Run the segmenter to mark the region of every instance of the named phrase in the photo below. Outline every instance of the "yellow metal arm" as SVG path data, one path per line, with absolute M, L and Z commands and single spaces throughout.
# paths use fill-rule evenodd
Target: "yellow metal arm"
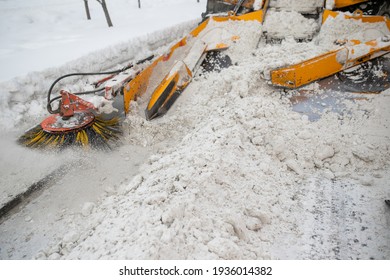
M 368 0 L 336 0 L 333 2 L 335 2 L 334 4 L 334 8 L 341 8 L 357 4 L 365 2 L 368 2 Z
M 313 58 L 297 64 L 283 68 L 278 69 L 271 71 L 271 81 L 273 85 L 289 88 L 297 88 L 320 79 L 330 76 L 336 73 L 365 62 L 390 52 L 390 39 L 389 35 L 381 38 L 352 46 L 345 46 L 338 49 Z

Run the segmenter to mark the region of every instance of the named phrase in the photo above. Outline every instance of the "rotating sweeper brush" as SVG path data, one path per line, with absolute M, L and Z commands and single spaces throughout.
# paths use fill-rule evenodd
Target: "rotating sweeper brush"
M 61 91 L 61 99 L 59 112 L 52 115 L 43 120 L 40 124 L 29 130 L 18 139 L 19 143 L 30 148 L 63 148 L 71 146 L 77 146 L 99 148 L 105 149 L 110 148 L 110 143 L 118 140 L 121 133 L 119 118 L 105 119 L 96 114 L 96 108 L 90 103 L 83 100 L 75 95 L 65 91 Z
M 94 104 L 79 97 L 78 95 L 89 94 L 97 94 L 104 90 L 106 91 L 105 98 L 107 98 L 109 93 L 114 93 L 111 86 L 107 86 L 103 88 L 99 87 L 91 91 L 76 93 L 71 93 L 61 89 L 59 96 L 52 98 L 51 94 L 56 83 L 67 77 L 79 75 L 84 75 L 109 74 L 112 75 L 94 84 L 98 87 L 102 83 L 111 78 L 120 71 L 116 71 L 101 73 L 76 73 L 63 76 L 56 80 L 49 89 L 47 109 L 51 115 L 45 119 L 38 125 L 25 132 L 17 141 L 22 145 L 31 148 L 47 148 L 62 149 L 71 146 L 89 147 L 101 149 L 110 149 L 113 143 L 119 140 L 119 136 L 122 134 L 120 124 L 120 118 L 116 116 L 111 118 L 103 117 L 98 108 Z M 58 108 L 54 110 L 52 104 L 58 101 Z
M 48 147 L 55 148 L 64 148 L 70 146 L 77 146 L 99 148 L 110 148 L 110 142 L 118 140 L 121 133 L 119 118 L 114 118 L 107 120 L 94 114 L 94 108 L 80 101 L 77 96 L 64 91 L 62 93 L 61 112 L 48 117 L 35 127 L 29 130 L 19 138 L 19 143 L 25 146 L 33 148 L 44 148 Z

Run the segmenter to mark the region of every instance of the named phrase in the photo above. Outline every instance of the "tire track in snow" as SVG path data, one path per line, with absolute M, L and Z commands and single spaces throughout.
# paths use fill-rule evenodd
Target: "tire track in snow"
M 389 259 L 389 237 L 387 233 L 389 228 L 389 224 L 386 218 L 388 214 L 381 199 L 382 193 L 381 188 L 363 186 L 355 183 L 351 180 L 335 181 L 329 182 L 325 180 L 313 179 L 304 189 L 305 195 L 301 197 L 303 205 L 306 209 L 306 216 L 302 226 L 303 236 L 301 237 L 302 243 L 306 240 L 309 244 L 302 244 L 303 251 L 301 253 L 301 257 L 305 259 Z
M 80 217 L 87 219 L 93 209 L 94 205 L 98 204 L 101 200 L 114 194 L 119 186 L 131 180 L 152 149 L 129 145 L 124 145 L 108 154 L 104 152 L 83 153 L 73 159 L 71 166 L 67 166 L 67 173 L 62 178 L 56 177 L 49 187 L 43 187 L 41 191 L 29 198 L 28 203 L 23 204 L 2 221 L 0 228 L 0 259 L 33 259 L 38 258 L 44 248 L 62 246 L 62 239 L 77 226 L 83 228 L 84 224 L 77 224 L 85 222 Z M 49 256 L 54 252 L 49 252 Z
M 37 197 L 44 189 L 48 188 L 53 185 L 70 171 L 69 167 L 65 163 L 38 181 L 32 184 L 23 191 L 15 196 L 6 203 L 1 205 L 0 212 L 0 225 L 5 217 L 6 219 L 8 215 L 12 215 L 14 212 L 16 207 L 28 203 L 33 197 Z

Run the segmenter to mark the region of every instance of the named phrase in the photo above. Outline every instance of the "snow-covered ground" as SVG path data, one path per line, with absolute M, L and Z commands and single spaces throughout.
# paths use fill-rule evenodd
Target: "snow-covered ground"
M 311 43 L 297 43 L 289 37 L 279 45 L 270 45 L 259 39 L 264 27 L 279 34 L 281 30 L 270 25 L 277 16 L 275 12 L 265 27 L 253 22 L 215 24 L 241 36 L 225 53 L 232 59 L 233 66 L 220 72 L 200 72 L 167 114 L 159 119 L 147 122 L 141 113 L 144 99 L 132 103 L 132 111 L 124 122 L 125 133 L 122 146 L 111 153 L 71 150 L 59 154 L 25 149 L 14 144 L 14 138 L 45 115 L 45 93 L 52 80 L 66 72 L 99 70 L 115 67 L 133 59 L 137 60 L 152 53 L 162 53 L 198 22 L 207 2 L 191 0 L 142 1 L 144 9 L 138 10 L 136 1 L 107 1 L 115 28 L 108 29 L 97 4 L 92 13 L 93 21 L 86 22 L 82 1 L 52 1 L 50 6 L 43 1 L 34 0 L 27 3 L 20 1 L 2 1 L 9 21 L 20 12 L 18 22 L 1 31 L 7 40 L 1 41 L 2 74 L 8 59 L 14 59 L 14 64 L 37 68 L 16 68 L 12 75 L 1 74 L 3 81 L 0 91 L 0 167 L 1 203 L 61 165 L 68 173 L 0 223 L 0 259 L 315 259 L 390 259 L 390 211 L 383 201 L 390 197 L 389 181 L 390 138 L 389 90 L 379 95 L 352 95 L 338 92 L 332 102 L 328 102 L 329 94 L 319 82 L 307 87 L 307 94 L 294 98 L 313 100 L 317 112 L 295 110 L 290 97 L 297 92 L 285 92 L 268 85 L 264 79 L 269 69 L 303 60 L 330 48 L 333 36 L 351 38 L 351 25 L 334 25 L 337 20 L 331 21 Z M 313 30 L 314 23 L 303 18 L 297 23 L 296 12 L 284 13 L 279 16 Z M 356 21 L 359 38 L 375 33 L 387 33 L 381 25 L 373 25 L 364 32 Z M 23 58 L 31 56 L 42 64 L 27 62 Z M 322 116 L 313 122 L 309 113 L 316 113 Z M 74 80 L 75 86 L 81 86 L 85 81 Z M 138 27 L 130 32 L 129 25 Z M 56 33 L 59 41 L 52 41 Z M 57 58 L 49 57 L 54 52 Z
M 103 10 L 98 2 L 94 0 L 88 0 L 92 20 L 87 21 L 83 0 L 34 0 L 30 1 L 20 0 L 2 0 L 1 5 L 0 32 L 1 36 L 0 51 L 0 81 L 4 81 L 14 77 L 26 74 L 32 71 L 44 70 L 49 67 L 58 67 L 71 60 L 77 59 L 94 51 L 120 43 L 127 43 L 129 39 L 147 35 L 159 29 L 163 29 L 190 20 L 199 19 L 200 13 L 204 11 L 205 0 L 198 2 L 194 0 L 141 0 L 142 6 L 138 9 L 138 0 L 124 0 L 106 1 L 114 27 L 108 29 Z

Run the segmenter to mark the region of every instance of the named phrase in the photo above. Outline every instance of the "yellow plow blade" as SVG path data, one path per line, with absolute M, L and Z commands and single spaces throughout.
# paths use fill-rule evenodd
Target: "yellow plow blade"
M 335 0 L 334 3 L 334 8 L 341 8 L 350 6 L 361 3 L 366 2 L 368 2 L 368 0 Z

